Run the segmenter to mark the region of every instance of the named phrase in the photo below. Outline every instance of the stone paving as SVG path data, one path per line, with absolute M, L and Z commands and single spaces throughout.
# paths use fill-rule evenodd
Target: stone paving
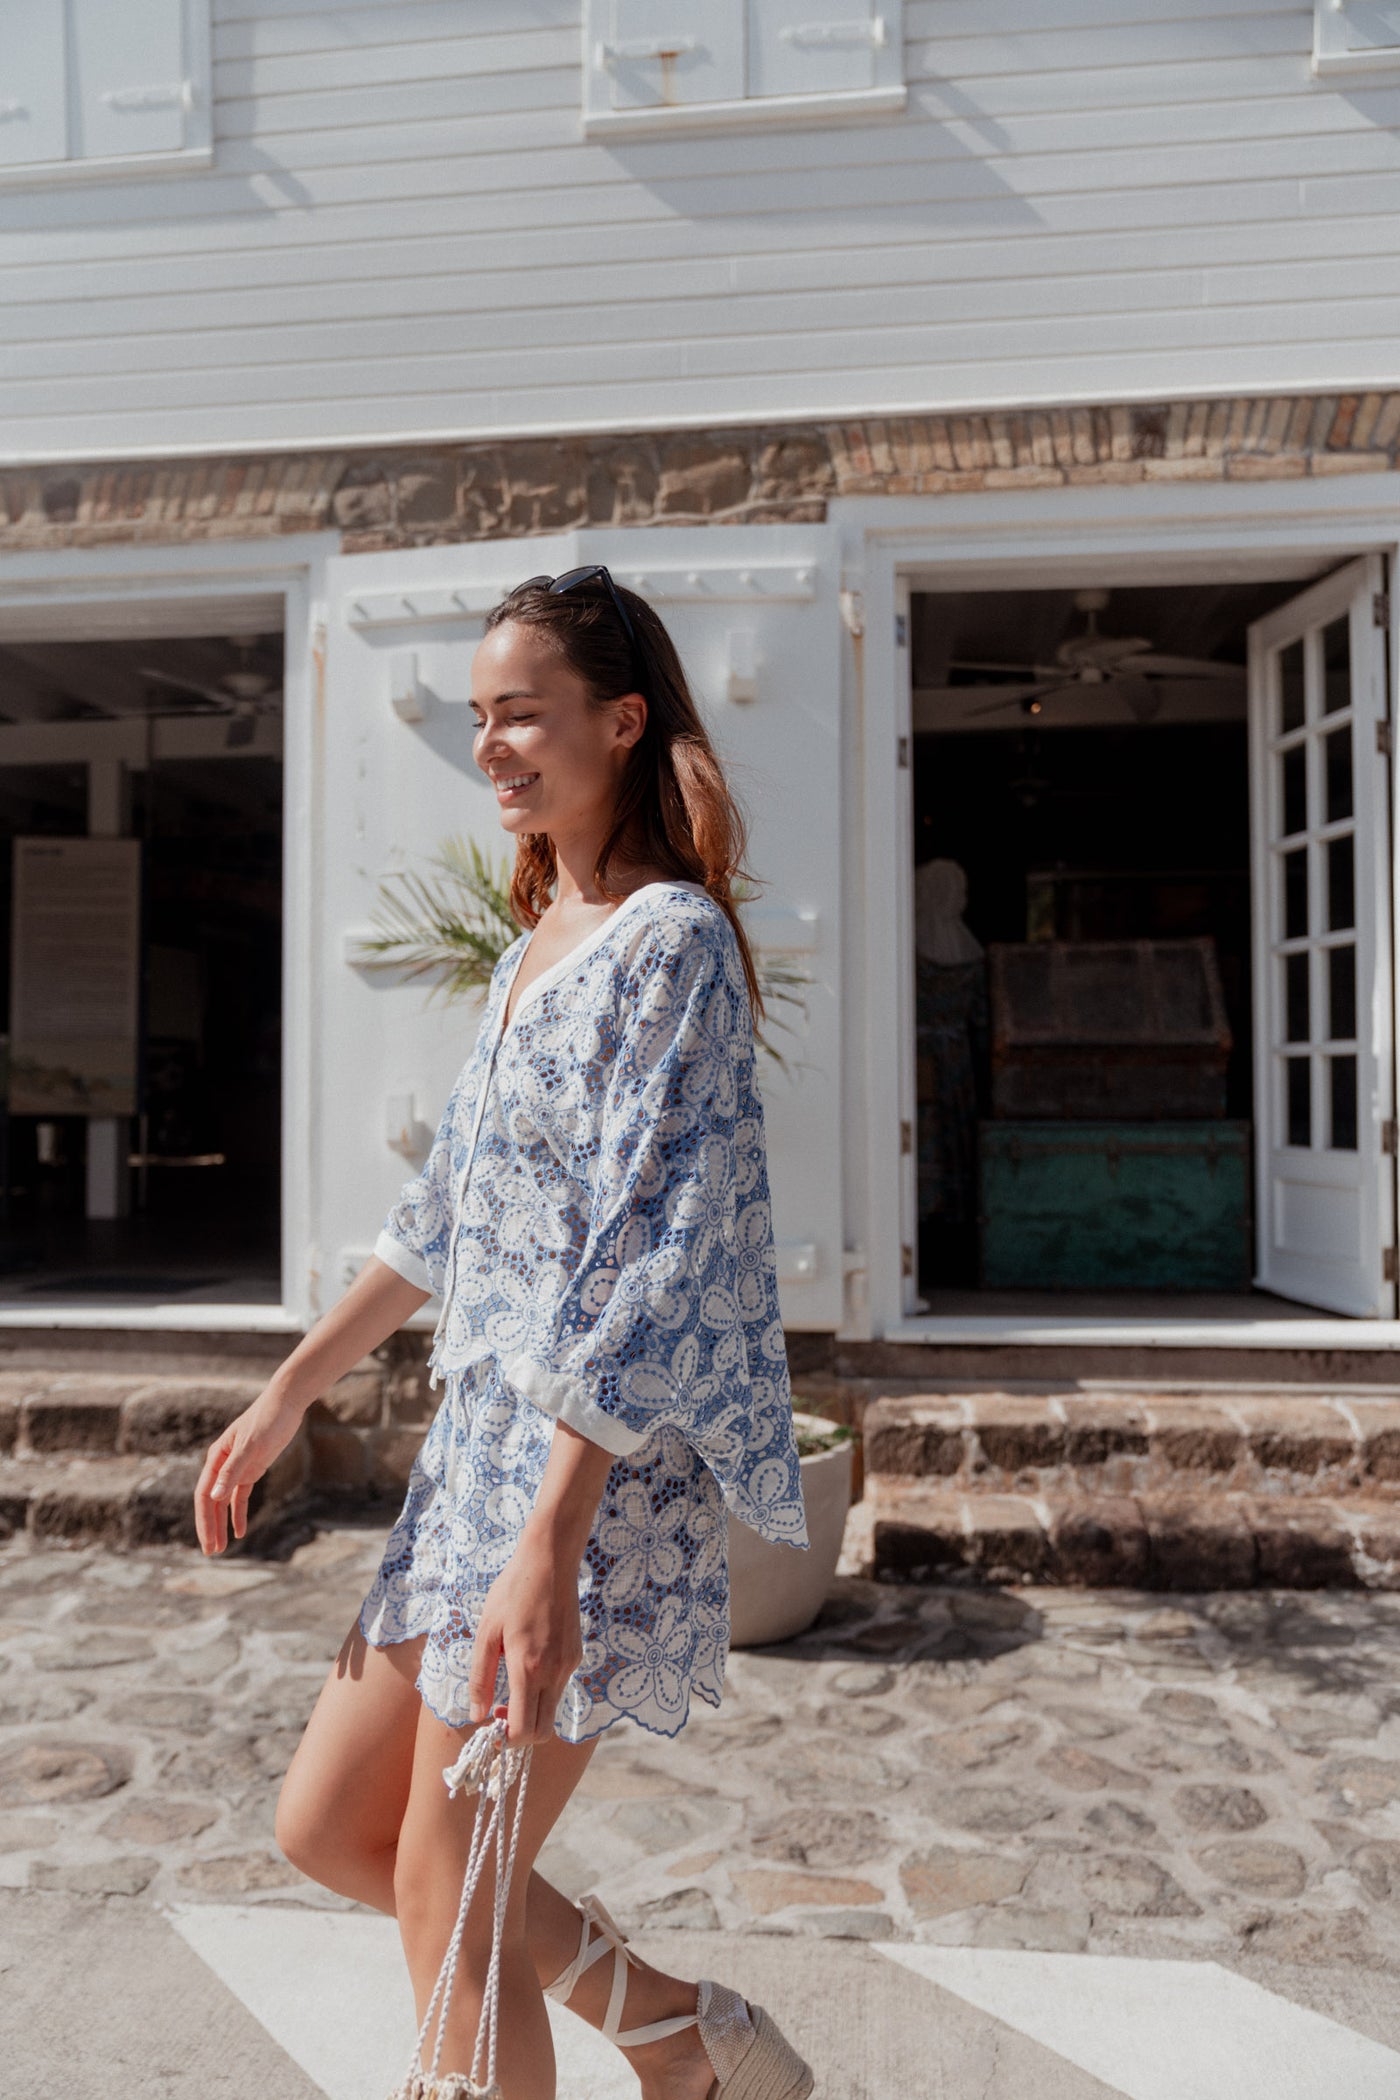
M 595 1886 L 623 1923 L 1065 1951 L 1172 1953 L 1400 1972 L 1400 1595 L 1259 1591 L 1175 1597 L 1119 1591 L 904 1586 L 849 1579 L 838 1581 L 817 1629 L 783 1648 L 734 1654 L 723 1709 L 703 1709 L 674 1743 L 620 1728 L 606 1738 L 541 1864 L 573 1895 Z M 0 1552 L 0 1886 L 152 1903 L 232 1901 L 346 1908 L 281 1859 L 271 1835 L 277 1787 L 320 1683 L 372 1575 L 384 1527 L 342 1526 L 309 1537 L 286 1558 L 209 1561 L 188 1548 L 149 1548 L 120 1556 L 18 1538 Z

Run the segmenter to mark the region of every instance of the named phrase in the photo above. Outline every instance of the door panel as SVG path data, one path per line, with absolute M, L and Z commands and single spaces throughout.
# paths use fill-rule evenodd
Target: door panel
M 619 580 L 652 599 L 676 640 L 700 706 L 750 821 L 749 864 L 767 885 L 745 916 L 757 950 L 807 977 L 804 1014 L 777 1004 L 799 1023 L 795 1033 L 769 1028 L 790 1069 L 760 1059 L 784 1319 L 793 1327 L 838 1327 L 841 1317 L 843 1254 L 839 1160 L 839 664 L 836 589 L 826 527 L 777 527 L 596 533 L 338 558 L 328 564 L 324 796 L 323 1067 L 319 1148 L 319 1230 L 328 1304 L 353 1272 L 414 1161 L 391 1147 L 408 1122 L 429 1133 L 476 1032 L 481 1001 L 427 1004 L 426 985 L 348 960 L 356 935 L 367 929 L 381 875 L 392 866 L 421 865 L 447 836 L 464 833 L 504 866 L 512 851 L 492 794 L 471 760 L 470 666 L 486 609 L 524 575 L 606 560 Z
M 1384 586 L 1381 557 L 1366 556 L 1281 607 L 1250 629 L 1250 751 L 1254 880 L 1258 1281 L 1284 1296 L 1356 1316 L 1394 1317 L 1396 1294 L 1383 1260 L 1395 1237 L 1394 1160 L 1383 1150 L 1385 1128 L 1394 1114 L 1388 765 L 1382 744 L 1387 714 L 1386 633 L 1375 613 Z

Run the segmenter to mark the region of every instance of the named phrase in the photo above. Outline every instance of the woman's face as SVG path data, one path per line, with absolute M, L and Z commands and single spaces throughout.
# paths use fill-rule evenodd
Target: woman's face
M 645 727 L 646 702 L 639 694 L 626 695 L 601 707 L 590 706 L 585 685 L 551 646 L 529 627 L 507 621 L 490 631 L 478 648 L 473 662 L 470 706 L 475 727 L 473 758 L 494 785 L 502 826 L 509 833 L 547 833 L 556 840 L 607 828 L 629 752 Z

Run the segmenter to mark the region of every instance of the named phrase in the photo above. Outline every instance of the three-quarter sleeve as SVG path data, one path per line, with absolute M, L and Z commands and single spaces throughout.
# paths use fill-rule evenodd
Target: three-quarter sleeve
M 421 1173 L 407 1181 L 385 1220 L 373 1250 L 376 1256 L 417 1288 L 432 1295 L 441 1294 L 447 1266 L 454 1213 L 451 1139 L 462 1082 L 460 1076 L 450 1097 Z
M 663 1425 L 678 1428 L 705 1458 L 743 1445 L 755 1409 L 768 1396 L 753 1393 L 749 1358 L 771 1348 L 776 1299 L 766 1185 L 754 1190 L 751 1161 L 753 1106 L 740 1122 L 754 1042 L 746 988 L 730 929 L 692 928 L 681 941 L 649 928 L 626 961 L 614 1023 L 604 1096 L 597 1120 L 586 1236 L 576 1268 L 558 1303 L 549 1334 L 502 1364 L 507 1380 L 543 1409 L 616 1454 L 629 1455 Z

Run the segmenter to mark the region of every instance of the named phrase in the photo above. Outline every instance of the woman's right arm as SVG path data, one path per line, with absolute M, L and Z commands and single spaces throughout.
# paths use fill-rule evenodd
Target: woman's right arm
M 307 1409 L 353 1366 L 392 1335 L 430 1296 L 376 1256 L 371 1257 L 339 1302 L 319 1320 L 278 1369 L 255 1401 L 226 1427 L 210 1447 L 194 1495 L 197 1537 L 205 1555 L 221 1552 L 227 1544 L 230 1519 L 235 1538 L 245 1536 L 250 1489 L 295 1437 Z

